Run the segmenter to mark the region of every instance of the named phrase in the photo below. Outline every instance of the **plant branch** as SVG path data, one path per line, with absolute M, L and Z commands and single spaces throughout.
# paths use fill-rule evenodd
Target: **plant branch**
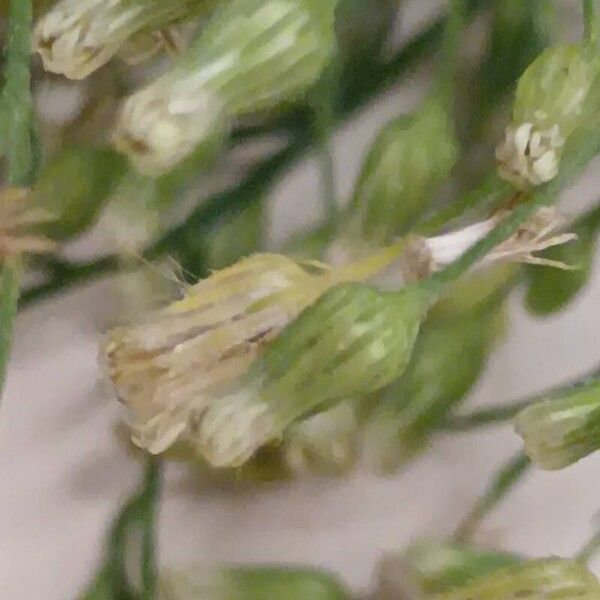
M 522 453 L 518 453 L 505 464 L 495 476 L 484 495 L 479 498 L 474 506 L 459 525 L 454 535 L 455 540 L 462 542 L 467 541 L 472 535 L 485 516 L 490 512 L 501 502 L 524 475 L 527 471 L 531 464 L 530 459 Z
M 583 0 L 584 30 L 584 36 L 585 40 L 595 44 L 598 42 L 598 19 L 596 5 L 597 0 Z

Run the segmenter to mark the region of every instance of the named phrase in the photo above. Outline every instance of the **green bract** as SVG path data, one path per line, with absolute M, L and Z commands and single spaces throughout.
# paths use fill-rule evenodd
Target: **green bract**
M 333 55 L 335 47 L 334 16 L 336 0 L 232 0 L 220 8 L 170 70 L 164 75 L 127 99 L 123 105 L 114 136 L 117 148 L 129 156 L 138 169 L 149 174 L 158 174 L 170 169 L 194 152 L 211 154 L 216 141 L 223 139 L 233 119 L 297 100 L 316 82 Z
M 534 404 L 520 412 L 516 418 L 516 431 L 523 439 L 526 453 L 539 468 L 551 470 L 565 468 L 600 448 L 600 381 L 594 380 L 584 385 L 575 388 L 563 395 Z

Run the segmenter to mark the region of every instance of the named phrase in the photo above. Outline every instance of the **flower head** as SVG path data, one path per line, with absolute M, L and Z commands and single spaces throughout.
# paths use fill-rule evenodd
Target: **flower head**
M 167 2 L 160 0 L 62 0 L 37 22 L 33 35 L 33 47 L 41 56 L 46 70 L 64 75 L 72 79 L 83 79 L 110 60 L 132 35 L 146 28 L 157 28 L 182 16 L 195 5 L 207 0 L 171 0 Z
M 221 7 L 183 54 L 178 59 L 170 71 L 125 101 L 116 125 L 114 136 L 116 147 L 128 156 L 139 169 L 150 174 L 158 174 L 171 168 L 194 151 L 207 152 L 224 136 L 233 119 L 295 100 L 317 81 L 332 55 L 334 48 L 334 0 L 234 0 Z
M 521 411 L 516 418 L 516 431 L 523 439 L 526 452 L 535 464 L 544 469 L 552 470 L 566 467 L 600 448 L 600 384 L 596 379 L 583 386 L 575 388 L 563 396 L 537 403 Z
M 345 283 L 333 287 L 306 309 L 269 344 L 248 371 L 239 389 L 212 402 L 198 428 L 198 437 L 202 453 L 209 464 L 218 467 L 239 466 L 248 460 L 260 447 L 280 440 L 287 428 L 306 415 L 347 398 L 363 396 L 382 387 L 402 373 L 410 357 L 420 324 L 433 300 L 432 293 L 417 286 L 404 288 L 396 293 L 384 293 L 367 284 Z
M 528 68 L 519 80 L 513 110 L 512 123 L 507 127 L 505 140 L 498 146 L 496 153 L 499 175 L 519 188 L 536 186 L 551 180 L 557 175 L 562 151 L 568 138 L 579 125 L 584 124 L 586 116 L 591 108 L 597 108 L 597 92 L 600 63 L 593 48 L 583 45 L 562 45 L 545 50 Z
M 29 190 L 18 188 L 6 188 L 0 192 L 0 261 L 8 256 L 20 254 L 41 254 L 54 251 L 56 247 L 53 242 L 41 235 L 34 232 L 34 228 L 53 220 L 54 216 L 47 211 L 32 204 Z

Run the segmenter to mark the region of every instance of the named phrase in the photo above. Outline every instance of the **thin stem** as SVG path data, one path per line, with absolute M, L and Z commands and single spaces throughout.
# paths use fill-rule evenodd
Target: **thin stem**
M 507 462 L 495 476 L 484 495 L 479 498 L 474 506 L 459 525 L 454 535 L 456 540 L 462 542 L 466 541 L 471 537 L 478 526 L 488 513 L 492 511 L 508 494 L 521 479 L 527 471 L 531 464 L 530 459 L 522 453 L 519 453 Z
M 141 600 L 151 600 L 155 597 L 157 568 L 156 553 L 156 528 L 157 508 L 160 490 L 160 465 L 158 461 L 150 458 L 146 473 L 144 487 L 145 508 L 143 518 L 141 576 Z
M 600 550 L 600 530 L 597 530 L 583 546 L 576 556 L 576 559 L 582 562 L 586 563 L 590 561 Z
M 454 85 L 462 32 L 465 24 L 466 6 L 465 0 L 450 0 L 450 12 L 446 22 L 443 39 L 441 63 L 438 67 L 437 82 L 436 80 L 433 91 L 449 101 L 453 98 Z
M 596 0 L 583 0 L 584 30 L 584 36 L 585 40 L 595 44 L 598 42 L 598 19 L 596 7 Z
M 10 4 L 6 53 L 5 84 L 1 98 L 2 108 L 8 119 L 7 132 L 8 170 L 7 177 L 9 185 L 20 186 L 28 186 L 32 182 L 35 162 L 32 147 L 33 116 L 30 65 L 31 49 L 32 5 L 31 0 L 12 0 Z M 19 261 L 6 261 L 0 267 L 0 397 L 3 390 L 12 341 L 13 322 L 17 311 L 19 296 L 20 276 Z

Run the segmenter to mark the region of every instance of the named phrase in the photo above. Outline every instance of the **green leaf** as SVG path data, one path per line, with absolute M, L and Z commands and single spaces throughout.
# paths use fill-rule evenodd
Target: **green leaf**
M 19 270 L 17 265 L 7 262 L 0 267 L 0 393 L 4 386 L 7 364 L 10 352 L 13 324 L 17 309 L 19 294 Z

